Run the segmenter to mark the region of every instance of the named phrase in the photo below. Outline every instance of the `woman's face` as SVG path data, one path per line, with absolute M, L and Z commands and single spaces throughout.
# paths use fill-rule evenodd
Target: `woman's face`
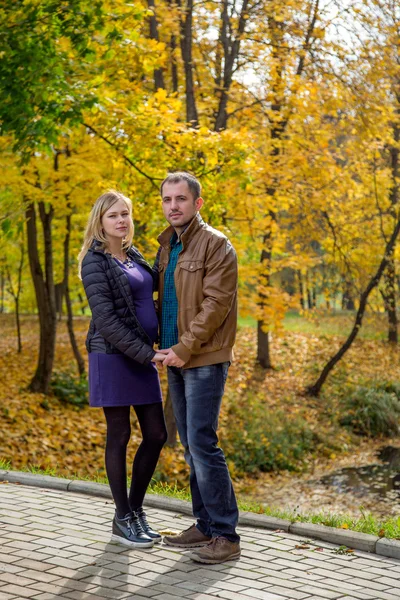
M 104 233 L 107 239 L 118 239 L 122 240 L 129 232 L 132 226 L 132 222 L 129 211 L 124 201 L 120 199 L 105 212 L 101 220 Z

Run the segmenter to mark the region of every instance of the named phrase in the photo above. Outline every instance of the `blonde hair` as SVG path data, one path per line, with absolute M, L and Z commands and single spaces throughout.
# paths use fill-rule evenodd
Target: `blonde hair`
M 80 252 L 78 256 L 78 274 L 81 279 L 81 272 L 82 262 L 92 244 L 95 240 L 101 243 L 101 247 L 107 252 L 108 248 L 108 242 L 103 230 L 102 223 L 102 217 L 114 204 L 121 200 L 125 203 L 130 215 L 130 223 L 128 232 L 123 240 L 122 249 L 127 250 L 131 246 L 134 233 L 134 228 L 132 218 L 132 204 L 131 200 L 118 191 L 110 190 L 100 196 L 95 202 L 90 213 L 84 236 L 84 241 Z

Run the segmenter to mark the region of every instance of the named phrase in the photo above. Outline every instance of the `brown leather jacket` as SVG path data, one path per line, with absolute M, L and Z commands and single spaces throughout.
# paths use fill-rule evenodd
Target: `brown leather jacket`
M 173 347 L 174 352 L 185 362 L 184 368 L 203 366 L 232 360 L 232 349 L 235 341 L 237 322 L 237 283 L 238 273 L 236 252 L 225 235 L 206 224 L 198 213 L 181 236 L 182 249 L 179 255 L 174 277 L 178 304 L 178 324 L 179 343 Z M 168 264 L 170 251 L 170 241 L 174 230 L 171 225 L 158 237 L 161 247 L 159 259 L 159 310 L 161 314 L 165 271 Z

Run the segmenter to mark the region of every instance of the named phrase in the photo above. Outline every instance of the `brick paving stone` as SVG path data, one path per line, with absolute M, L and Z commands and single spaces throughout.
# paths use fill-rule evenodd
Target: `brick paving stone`
M 23 571 L 23 568 L 15 565 L 11 563 L 7 562 L 8 563 L 0 563 L 0 577 L 1 579 L 1 574 L 2 572 L 13 573 L 17 573 Z
M 297 590 L 285 588 L 285 587 L 274 586 L 271 588 L 271 592 L 275 593 L 284 597 L 285 598 L 292 600 L 302 600 L 308 598 L 309 598 L 309 594 L 304 592 L 300 592 Z
M 260 572 L 259 567 L 253 565 L 253 568 L 245 569 L 237 567 L 232 567 L 224 570 L 223 572 L 224 574 L 241 578 L 250 578 L 253 580 L 261 579 L 264 575 L 264 573 Z
M 199 594 L 217 594 L 224 588 L 217 587 L 212 584 L 203 583 L 185 582 L 181 582 L 175 587 L 180 588 L 191 593 L 195 592 Z M 238 586 L 241 589 L 233 590 L 228 591 L 239 591 L 245 588 Z M 176 588 L 176 593 L 178 592 Z
M 118 570 L 114 570 L 102 567 L 95 566 L 91 566 L 87 565 L 80 569 L 80 573 L 84 572 L 88 575 L 96 576 L 100 576 L 104 578 L 110 579 L 117 576 L 122 573 Z
M 39 550 L 39 549 L 38 545 L 30 542 L 21 542 L 17 540 L 12 540 L 14 541 L 9 542 L 1 548 L 2 552 L 8 552 L 6 551 L 12 552 L 14 548 L 15 549 L 27 550 L 34 551 Z
M 125 598 L 126 598 L 130 595 L 126 592 L 121 590 L 116 590 L 100 586 L 93 589 L 93 593 L 104 598 L 108 598 L 110 599 L 117 600 Z
M 233 598 L 232 592 L 223 590 L 218 593 L 218 597 L 220 598 L 224 598 L 228 600 L 250 600 L 250 598 L 248 594 L 246 594 L 245 596 L 243 592 L 237 593 L 236 592 Z M 275 600 L 283 600 L 285 599 L 281 596 L 277 596 Z
M 181 596 L 174 595 L 169 593 L 162 593 L 160 594 L 152 597 L 156 600 L 179 600 L 180 597 L 181 599 Z
M 301 571 L 305 571 L 310 570 L 310 566 L 304 562 L 292 561 L 288 559 L 290 558 L 281 559 L 283 558 L 279 558 L 275 560 L 274 559 L 273 564 L 277 564 L 294 569 L 297 569 Z M 269 563 L 270 567 L 271 563 Z
M 16 596 L 8 593 L 6 593 L 1 590 L 0 591 L 0 600 L 13 600 L 17 597 Z
M 210 594 L 204 593 L 196 593 L 188 596 L 187 598 L 191 600 L 214 600 L 214 596 Z
M 386 591 L 378 591 L 374 590 L 373 592 L 373 596 L 369 596 L 375 600 L 399 600 L 400 596 L 400 592 L 396 593 L 398 594 L 393 594 Z M 365 588 L 360 590 L 360 594 L 364 592 L 368 594 L 371 594 L 371 590 L 369 588 Z
M 252 588 L 261 590 L 266 588 L 270 586 L 265 581 L 261 581 L 249 579 L 242 577 L 235 577 L 234 582 L 239 585 L 243 586 L 246 588 Z
M 400 574 L 397 579 L 388 577 L 389 576 L 379 577 L 373 581 L 377 583 L 384 584 L 388 587 L 394 587 L 398 586 L 400 589 Z
M 91 593 L 93 592 L 82 592 L 74 590 L 73 591 L 69 590 L 64 593 L 64 597 L 73 600 L 104 600 L 104 597 L 99 596 L 94 594 Z M 56 597 L 53 596 L 53 600 L 56 600 Z M 35 600 L 37 600 L 36 597 Z
M 300 590 L 308 593 L 318 595 L 329 600 L 335 600 L 344 594 L 342 593 L 344 592 L 337 592 L 316 587 L 309 585 L 305 586 L 303 586 Z
M 175 577 L 174 574 L 163 574 L 161 580 L 167 584 L 172 585 L 176 585 L 182 581 L 183 580 L 179 577 Z M 147 571 L 148 572 L 143 572 L 141 576 L 143 579 L 147 579 L 151 581 L 157 580 L 158 582 L 161 578 L 157 574 Z
M 1 581 L 4 583 L 13 584 L 23 586 L 28 586 L 35 583 L 35 580 L 31 579 L 28 578 L 18 574 L 12 573 L 3 572 L 2 574 L 1 572 Z
M 136 586 L 132 584 L 127 584 L 121 588 L 117 588 L 122 592 L 127 592 L 127 600 L 136 600 L 144 598 L 151 598 L 159 593 L 147 588 Z M 86 597 L 81 599 L 84 600 L 90 600 Z M 92 597 L 89 598 L 92 600 Z
M 57 557 L 50 557 L 48 558 L 48 562 L 54 565 L 58 566 L 65 567 L 76 570 L 82 568 L 82 564 L 80 562 L 72 560 L 73 559 L 67 559 L 60 557 L 55 556 Z
M 361 588 L 368 586 L 371 590 L 380 591 L 384 591 L 388 586 L 377 582 L 377 581 L 368 580 L 368 582 L 367 583 L 365 579 L 357 578 L 352 578 L 350 582 L 354 584 Z
M 287 568 L 283 573 L 291 574 L 294 578 L 294 580 L 300 580 L 302 579 L 310 581 L 319 581 L 323 579 L 322 577 L 313 573 L 312 570 L 308 571 L 300 571 L 296 569 Z
M 248 597 L 246 598 L 255 598 L 261 600 L 284 600 L 284 596 L 276 594 L 271 591 L 272 592 L 262 590 L 248 589 L 241 593 L 243 595 Z
M 312 571 L 314 574 L 329 578 L 336 579 L 343 581 L 344 580 L 349 580 L 353 578 L 349 575 L 345 575 L 342 571 L 338 572 L 333 571 L 335 570 L 331 570 L 320 568 L 314 568 Z
M 57 600 L 60 598 L 66 599 L 68 600 L 68 596 L 66 596 L 58 594 L 57 595 L 53 594 L 49 594 L 46 592 L 43 594 L 37 594 L 39 595 L 35 596 L 35 600 Z
M 375 573 L 368 570 L 357 569 L 353 568 L 349 568 L 345 567 L 345 568 L 341 569 L 341 573 L 354 577 L 356 577 L 360 579 L 373 580 L 379 580 L 379 575 L 378 577 Z
M 282 587 L 285 587 L 289 589 L 295 589 L 299 587 L 303 584 L 294 579 L 286 579 L 286 580 L 278 577 L 274 574 L 273 576 L 269 576 L 265 577 L 261 580 L 260 581 L 270 585 Z
M 24 598 L 31 598 L 37 594 L 37 590 L 30 589 L 13 584 L 9 584 L 1 588 L 1 592 L 10 594 L 19 599 Z
M 158 592 L 159 593 L 163 592 L 165 594 L 177 595 L 178 594 L 178 590 L 176 586 L 173 586 L 159 582 L 160 583 L 154 583 L 154 585 L 152 585 L 151 589 Z M 190 591 L 180 588 L 179 591 L 179 596 L 183 598 L 186 598 L 194 593 Z
M 111 542 L 111 523 L 114 510 L 113 504 L 102 499 L 69 492 L 44 490 L 8 484 L 6 493 L 0 488 L 0 503 L 5 499 L 4 510 L 9 511 L 0 526 L 0 566 L 0 594 L 6 595 L 6 600 L 21 600 L 26 597 L 43 600 L 66 598 L 73 600 L 131 600 L 149 598 L 166 599 L 170 598 L 248 600 L 254 599 L 281 600 L 334 600 L 338 599 L 377 600 L 400 600 L 400 561 L 358 551 L 350 556 L 334 554 L 335 545 L 309 540 L 310 549 L 302 550 L 294 548 L 305 537 L 268 531 L 253 527 L 239 527 L 242 538 L 242 555 L 240 560 L 219 565 L 201 565 L 191 561 L 188 551 L 159 545 L 145 551 L 128 548 Z M 159 530 L 171 529 L 179 531 L 192 525 L 193 519 L 163 510 L 147 509 L 147 515 Z M 21 586 L 21 578 L 32 582 L 28 585 Z M 324 547 L 324 552 L 313 551 L 316 546 Z M 16 578 L 2 582 L 3 575 Z
M 14 557 L 18 560 L 14 564 L 19 567 L 26 569 L 31 569 L 41 571 L 46 571 L 53 568 L 53 565 L 49 564 L 46 564 L 45 560 L 33 560 L 33 559 Z M 1 564 L 1 557 L 0 562 Z M 45 555 L 42 556 L 45 557 Z
M 101 574 L 97 575 L 93 575 L 85 579 L 82 579 L 81 582 L 82 584 L 91 585 L 113 589 L 118 588 L 123 585 L 123 583 L 114 579 L 109 579 L 106 575 Z

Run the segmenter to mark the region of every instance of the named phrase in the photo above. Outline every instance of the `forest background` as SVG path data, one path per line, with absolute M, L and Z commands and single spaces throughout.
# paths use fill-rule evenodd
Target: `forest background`
M 400 8 L 396 0 L 196 0 L 105 0 L 4 0 L 0 7 L 0 219 L 1 427 L 0 457 L 16 468 L 34 465 L 68 475 L 93 476 L 103 473 L 104 425 L 101 415 L 87 407 L 85 337 L 90 314 L 77 273 L 77 259 L 88 214 L 96 196 L 113 187 L 132 198 L 136 245 L 152 263 L 157 250 L 157 236 L 164 227 L 158 187 L 168 171 L 188 170 L 200 179 L 205 200 L 202 218 L 231 238 L 239 256 L 240 329 L 221 419 L 221 440 L 234 478 L 245 492 L 262 473 L 312 469 L 319 463 L 327 470 L 337 456 L 350 455 L 367 439 L 398 436 L 400 401 L 398 337 L 400 194 Z M 164 377 L 169 440 L 156 475 L 159 480 L 186 485 L 187 473 L 177 439 Z M 140 437 L 134 434 L 132 453 Z

